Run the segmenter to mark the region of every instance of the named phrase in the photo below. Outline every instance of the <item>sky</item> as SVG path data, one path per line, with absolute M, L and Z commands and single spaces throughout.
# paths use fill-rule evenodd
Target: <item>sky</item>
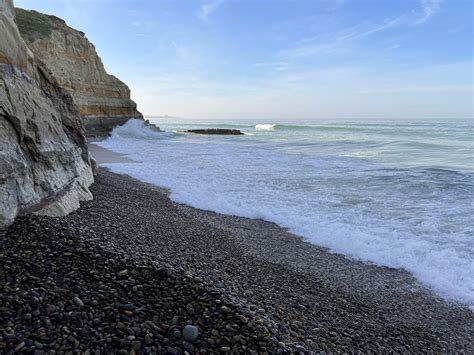
M 470 0 L 135 0 L 15 0 L 16 6 L 62 17 L 71 27 L 83 31 L 95 46 L 108 72 L 118 77 L 129 86 L 140 111 L 146 115 L 166 115 L 189 118 L 306 119 L 452 119 L 473 117 L 473 4 Z

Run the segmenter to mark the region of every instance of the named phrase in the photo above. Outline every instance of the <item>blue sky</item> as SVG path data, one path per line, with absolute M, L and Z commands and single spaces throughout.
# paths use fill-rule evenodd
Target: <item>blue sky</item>
M 108 71 L 127 83 L 142 112 L 147 115 L 168 115 L 192 118 L 306 118 L 326 119 L 381 118 L 405 119 L 414 118 L 473 118 L 473 6 L 471 0 L 190 0 L 41 0 L 15 0 L 16 6 L 36 10 L 61 17 L 71 26 L 84 32 L 94 44 Z

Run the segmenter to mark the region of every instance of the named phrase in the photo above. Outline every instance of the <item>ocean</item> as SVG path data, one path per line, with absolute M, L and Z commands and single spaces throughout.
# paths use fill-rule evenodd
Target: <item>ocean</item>
M 446 299 L 462 302 L 474 309 L 474 145 L 472 121 L 367 121 L 341 122 L 297 120 L 292 121 L 256 120 L 188 120 L 173 118 L 151 118 L 166 132 L 158 133 L 144 127 L 142 121 L 132 120 L 113 131 L 111 138 L 97 144 L 103 147 L 125 155 L 136 162 L 106 164 L 112 171 L 129 175 L 140 180 L 168 188 L 171 192 L 171 199 L 198 208 L 228 214 L 271 221 L 317 245 L 326 247 L 331 251 L 371 263 L 408 270 L 421 282 Z M 184 134 L 178 130 L 209 127 L 234 128 L 246 132 L 245 136 L 216 136 Z

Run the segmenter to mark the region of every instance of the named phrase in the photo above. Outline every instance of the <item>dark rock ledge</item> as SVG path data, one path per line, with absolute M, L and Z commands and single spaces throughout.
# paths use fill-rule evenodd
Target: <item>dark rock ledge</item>
M 244 133 L 237 129 L 230 129 L 212 128 L 209 128 L 205 129 L 194 129 L 181 131 L 179 132 L 188 133 L 202 134 L 215 135 L 245 135 Z

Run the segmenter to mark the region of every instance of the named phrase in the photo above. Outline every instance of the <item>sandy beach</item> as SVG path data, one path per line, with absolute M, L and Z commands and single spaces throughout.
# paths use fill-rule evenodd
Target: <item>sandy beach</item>
M 101 147 L 101 146 L 93 143 L 89 143 L 88 146 L 89 151 L 93 158 L 95 159 L 97 164 L 112 163 L 128 163 L 133 161 L 122 155 Z
M 391 351 L 411 353 L 473 351 L 474 315 L 466 306 L 445 301 L 417 282 L 408 272 L 367 264 L 338 255 L 308 243 L 274 224 L 263 221 L 216 214 L 172 202 L 166 190 L 100 168 L 93 188 L 94 200 L 83 203 L 81 209 L 63 218 L 32 216 L 20 217 L 1 240 L 0 251 L 3 261 L 0 274 L 4 280 L 0 321 L 15 324 L 10 336 L 3 338 L 4 349 L 33 349 L 38 341 L 44 350 L 66 351 L 70 350 L 130 353 L 235 352 L 319 351 L 342 352 L 369 351 L 377 353 Z M 102 162 L 115 160 L 114 155 L 100 156 L 102 150 L 94 150 L 95 158 Z M 198 328 L 197 337 L 189 336 L 190 329 L 187 325 Z

